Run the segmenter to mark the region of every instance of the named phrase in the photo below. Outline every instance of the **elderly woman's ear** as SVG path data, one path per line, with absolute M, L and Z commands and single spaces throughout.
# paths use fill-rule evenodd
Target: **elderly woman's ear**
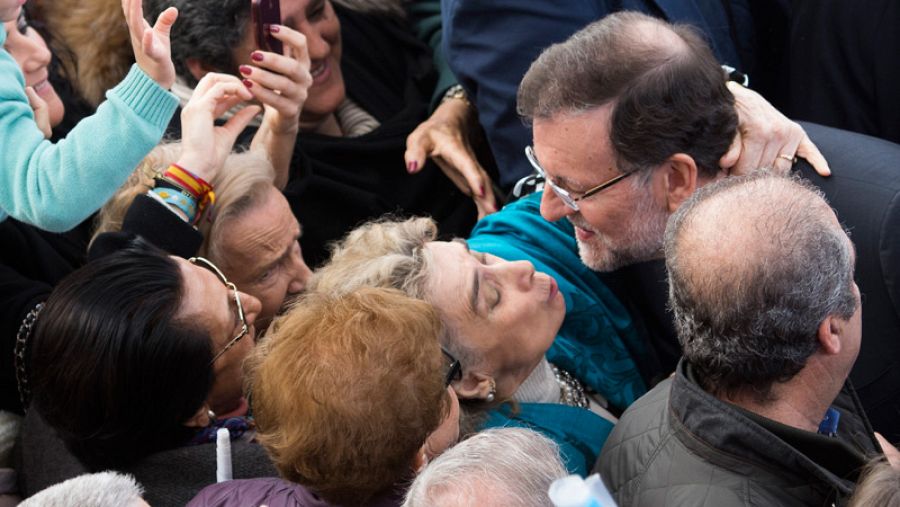
M 208 404 L 204 403 L 193 416 L 184 423 L 184 426 L 196 428 L 204 428 L 210 425 L 212 421 L 210 408 Z
M 457 395 L 461 400 L 493 402 L 496 395 L 496 380 L 491 376 L 484 373 L 470 371 L 466 371 L 464 376 L 461 380 L 453 382 L 452 386 Z

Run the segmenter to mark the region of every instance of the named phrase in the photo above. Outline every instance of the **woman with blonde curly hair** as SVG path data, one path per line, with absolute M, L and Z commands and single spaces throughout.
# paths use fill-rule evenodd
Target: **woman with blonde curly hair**
M 571 226 L 568 222 L 548 223 L 539 216 L 539 192 L 481 220 L 468 240 L 437 241 L 437 226 L 428 218 L 416 218 L 403 221 L 384 220 L 362 225 L 333 247 L 332 260 L 316 272 L 310 290 L 341 293 L 365 286 L 390 287 L 433 304 L 447 329 L 443 344 L 462 364 L 462 377 L 452 384 L 475 428 L 516 425 L 538 429 L 559 443 L 570 471 L 583 474 L 590 470 L 618 414 L 647 389 L 637 365 L 646 351 L 626 310 L 598 276 L 580 262 Z

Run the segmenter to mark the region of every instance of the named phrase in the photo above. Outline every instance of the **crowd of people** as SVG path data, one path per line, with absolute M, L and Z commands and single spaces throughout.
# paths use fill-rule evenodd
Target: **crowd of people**
M 842 99 L 811 107 L 829 86 L 778 77 L 820 28 L 803 17 L 840 3 L 726 2 L 586 2 L 565 11 L 545 0 L 279 0 L 281 24 L 259 24 L 258 2 L 242 0 L 0 0 L 0 496 L 0 505 L 168 506 L 545 506 L 551 483 L 570 474 L 597 474 L 620 506 L 900 505 L 900 341 L 900 152 L 883 74 L 856 76 L 876 83 L 837 84 Z M 280 52 L 259 45 L 266 38 L 282 43 Z

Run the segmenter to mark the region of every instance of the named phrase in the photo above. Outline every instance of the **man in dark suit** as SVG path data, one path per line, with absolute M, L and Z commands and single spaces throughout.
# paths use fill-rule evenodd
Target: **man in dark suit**
M 662 240 L 667 218 L 698 188 L 727 175 L 718 163 L 738 127 L 733 99 L 712 52 L 696 34 L 640 14 L 618 13 L 589 26 L 564 43 L 546 50 L 528 71 L 519 89 L 519 110 L 534 124 L 534 149 L 527 155 L 537 171 L 548 175 L 540 213 L 550 221 L 566 218 L 574 224 L 582 261 L 596 271 L 639 274 L 623 297 L 633 310 L 651 316 L 651 323 L 665 320 L 663 279 L 652 269 L 662 257 Z M 858 249 L 857 275 L 866 306 L 862 352 L 850 378 L 860 384 L 864 406 L 875 415 L 875 428 L 891 439 L 900 439 L 900 318 L 900 260 L 900 236 L 894 232 L 900 219 L 900 146 L 809 124 L 818 145 L 823 147 L 838 175 L 827 180 L 817 176 L 804 164 L 803 171 L 831 197 L 839 218 L 851 229 Z M 655 335 L 654 345 L 661 354 L 661 373 L 667 374 L 675 360 L 672 332 Z M 796 151 L 780 151 L 761 156 L 760 164 L 785 170 L 795 162 Z

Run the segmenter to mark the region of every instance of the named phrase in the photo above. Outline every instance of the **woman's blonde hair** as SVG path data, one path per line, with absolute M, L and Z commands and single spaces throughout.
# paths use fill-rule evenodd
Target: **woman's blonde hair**
M 274 184 L 274 169 L 266 157 L 254 151 L 229 154 L 221 168 L 211 182 L 216 194 L 216 202 L 206 216 L 196 225 L 204 239 L 198 254 L 207 257 L 215 263 L 223 262 L 219 244 L 228 222 L 254 206 Z M 129 208 L 137 196 L 155 187 L 154 177 L 163 173 L 169 166 L 177 161 L 181 151 L 181 143 L 165 143 L 157 146 L 142 161 L 116 193 L 101 209 L 95 221 L 96 225 L 92 241 L 102 233 L 120 231 Z
M 422 217 L 398 220 L 387 217 L 361 225 L 349 233 L 340 241 L 332 245 L 332 252 L 329 261 L 315 273 L 310 289 L 326 292 L 343 293 L 362 287 L 388 287 L 398 289 L 412 297 L 425 299 L 428 270 L 431 260 L 424 246 L 437 237 L 437 226 L 433 219 Z
M 869 506 L 890 507 L 900 507 L 900 472 L 894 469 L 886 459 L 877 459 L 869 464 L 862 474 L 853 494 L 849 500 L 848 507 L 865 507 Z
M 400 219 L 387 217 L 364 224 L 352 231 L 342 240 L 332 245 L 332 254 L 328 262 L 315 272 L 310 287 L 311 291 L 345 293 L 361 287 L 385 287 L 397 289 L 411 297 L 429 301 L 429 280 L 434 262 L 425 245 L 437 238 L 438 232 L 436 222 L 432 218 L 419 217 Z M 455 329 L 446 326 L 447 330 L 443 345 L 469 369 L 480 361 L 469 349 L 461 346 Z M 435 309 L 443 320 L 445 316 L 439 307 Z
M 252 395 L 259 440 L 266 448 L 283 478 L 304 485 L 334 504 L 359 505 L 408 477 L 416 454 L 430 435 L 449 412 L 449 398 L 444 384 L 443 359 L 438 342 L 443 327 L 431 305 L 391 289 L 364 288 L 343 294 L 309 293 L 273 324 L 264 343 L 258 348 L 252 378 Z

